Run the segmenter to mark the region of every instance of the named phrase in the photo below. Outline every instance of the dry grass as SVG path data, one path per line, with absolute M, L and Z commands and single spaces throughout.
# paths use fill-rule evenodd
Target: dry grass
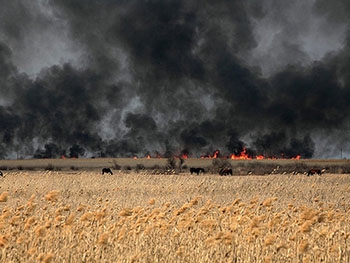
M 101 175 L 99 171 L 7 171 L 5 178 L 0 179 L 0 262 L 221 262 L 350 262 L 350 176 L 329 174 L 309 177 L 302 175 L 239 176 L 223 177 L 216 175 L 155 175 L 117 172 L 113 175 Z
M 291 160 L 281 159 L 271 160 L 267 159 L 263 160 L 239 160 L 198 158 L 191 158 L 184 160 L 183 165 L 187 167 L 202 167 L 211 172 L 217 173 L 217 168 L 222 164 L 231 166 L 234 170 L 236 174 L 247 174 L 247 170 L 257 174 L 262 174 L 269 173 L 277 167 L 280 167 L 280 172 L 290 172 L 294 171 L 303 172 L 307 171 L 310 167 L 329 168 L 327 173 L 350 173 L 350 160 L 323 160 L 311 159 Z M 84 158 L 78 159 L 34 159 L 12 160 L 0 160 L 0 170 L 60 170 L 64 171 L 71 170 L 97 170 L 103 167 L 119 168 L 125 171 L 127 166 L 135 170 L 138 167 L 143 167 L 147 169 L 153 169 L 156 167 L 162 168 L 167 167 L 168 159 L 164 158 L 153 158 L 149 159 L 145 158 L 140 158 L 136 159 L 130 158 L 98 158 L 94 159 Z M 176 166 L 179 166 L 181 160 L 175 158 Z

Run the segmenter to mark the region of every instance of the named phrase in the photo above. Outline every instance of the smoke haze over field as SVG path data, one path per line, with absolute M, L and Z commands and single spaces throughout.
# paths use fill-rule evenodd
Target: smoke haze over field
M 304 1 L 254 0 L 213 1 L 177 0 L 130 1 L 90 0 L 59 0 L 9 1 L 1 0 L 0 18 L 0 158 L 32 157 L 57 157 L 63 154 L 74 156 L 143 156 L 147 154 L 167 156 L 188 153 L 192 156 L 210 155 L 218 148 L 223 155 L 238 154 L 246 147 L 250 154 L 281 157 L 331 158 L 350 157 L 350 2 L 346 0 L 333 1 L 321 0 Z

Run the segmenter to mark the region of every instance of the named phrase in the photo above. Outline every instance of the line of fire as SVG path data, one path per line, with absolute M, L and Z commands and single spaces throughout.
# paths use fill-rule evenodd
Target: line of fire
M 288 159 L 297 160 L 301 159 L 301 155 L 297 155 L 292 157 L 286 157 L 282 152 L 280 156 L 266 156 L 259 154 L 261 155 L 255 155 L 247 150 L 247 148 L 243 148 L 243 150 L 239 153 L 241 154 L 236 154 L 222 155 L 220 151 L 221 150 L 215 150 L 212 155 L 203 155 L 199 157 L 202 158 L 214 159 L 219 158 L 225 159 L 240 160 L 254 160 L 273 159 Z M 182 158 L 183 159 L 187 159 L 191 157 L 187 152 L 183 152 L 183 153 L 179 155 L 174 157 Z M 152 157 L 151 154 L 147 154 L 147 155 L 143 157 L 148 159 L 155 158 L 165 158 L 158 154 Z M 131 157 L 134 159 L 138 159 L 140 157 L 135 155 L 135 156 Z

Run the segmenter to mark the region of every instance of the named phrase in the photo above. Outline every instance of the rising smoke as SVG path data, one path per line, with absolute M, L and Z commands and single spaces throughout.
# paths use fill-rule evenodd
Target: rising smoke
M 219 148 L 221 155 L 238 154 L 246 148 L 251 156 L 260 155 L 290 158 L 300 154 L 302 158 L 323 157 L 339 157 L 341 148 L 343 155 L 350 152 L 349 138 L 350 124 L 350 33 L 350 5 L 347 0 L 334 2 L 325 0 L 281 2 L 277 0 L 251 1 L 186 1 L 156 0 L 150 1 L 68 0 L 0 1 L 2 7 L 0 14 L 0 158 L 79 156 L 145 156 L 146 154 L 168 156 L 186 153 L 193 157 L 211 154 Z

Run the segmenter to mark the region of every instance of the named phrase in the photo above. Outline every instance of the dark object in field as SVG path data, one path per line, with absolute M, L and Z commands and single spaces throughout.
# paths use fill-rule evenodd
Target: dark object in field
M 198 176 L 200 172 L 205 173 L 205 170 L 202 168 L 190 168 L 190 172 L 191 174 L 196 173 Z
M 322 172 L 321 169 L 310 169 L 307 174 L 307 176 L 313 175 L 316 174 L 321 175 Z
M 112 175 L 113 175 L 113 173 L 111 169 L 109 168 L 103 168 L 102 171 L 102 176 L 104 173 L 108 173 Z
M 3 174 L 1 170 L 0 173 L 0 177 L 3 177 Z
M 219 173 L 221 176 L 226 175 L 232 175 L 232 169 L 230 168 L 222 168 L 219 172 Z

